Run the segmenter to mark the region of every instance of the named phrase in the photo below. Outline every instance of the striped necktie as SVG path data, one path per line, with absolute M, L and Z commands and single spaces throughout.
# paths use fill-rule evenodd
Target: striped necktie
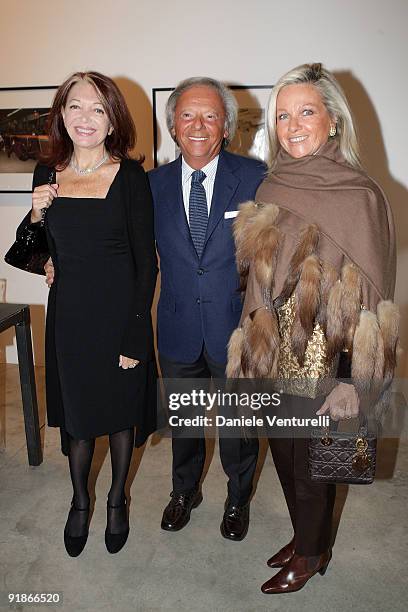
M 205 189 L 202 183 L 206 177 L 206 174 L 201 170 L 196 170 L 192 173 L 191 180 L 191 187 L 189 199 L 189 223 L 192 240 L 197 253 L 200 258 L 203 250 L 208 220 L 208 212 Z

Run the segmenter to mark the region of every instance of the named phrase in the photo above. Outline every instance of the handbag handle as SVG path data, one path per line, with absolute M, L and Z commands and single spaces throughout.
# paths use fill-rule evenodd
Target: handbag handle
M 364 440 L 368 435 L 368 420 L 366 414 L 359 410 L 359 425 L 358 429 L 356 433 L 356 440 L 359 439 Z M 323 434 L 322 438 L 326 438 L 327 441 L 330 436 L 330 420 L 329 425 L 323 427 Z
M 54 184 L 56 180 L 56 173 L 55 169 L 51 169 L 49 175 L 48 179 L 47 184 L 50 185 Z M 41 218 L 39 222 L 41 227 L 43 227 L 44 226 L 46 213 L 48 209 L 49 208 L 45 207 L 41 209 Z

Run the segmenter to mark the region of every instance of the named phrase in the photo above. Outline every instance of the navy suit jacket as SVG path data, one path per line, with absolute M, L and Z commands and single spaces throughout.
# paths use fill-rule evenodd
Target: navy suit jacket
M 158 352 L 173 362 L 192 363 L 198 359 L 204 345 L 211 358 L 218 363 L 226 363 L 228 342 L 231 334 L 238 324 L 242 308 L 235 258 L 235 248 L 232 229 L 234 217 L 225 218 L 226 211 L 237 211 L 239 204 L 254 197 L 257 189 L 265 174 L 266 168 L 262 162 L 221 151 L 218 164 L 204 248 L 200 259 L 197 254 L 192 241 L 183 203 L 181 176 L 181 155 L 177 160 L 153 170 L 148 173 L 153 196 L 155 215 L 155 234 L 161 269 L 161 290 L 158 308 Z

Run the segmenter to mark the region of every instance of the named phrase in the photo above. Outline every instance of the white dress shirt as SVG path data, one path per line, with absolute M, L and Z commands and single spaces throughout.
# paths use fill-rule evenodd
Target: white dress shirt
M 208 210 L 208 215 L 210 214 L 212 197 L 213 195 L 215 178 L 217 170 L 219 155 L 218 155 L 205 166 L 201 170 L 207 175 L 202 184 L 205 190 Z M 195 170 L 188 165 L 182 157 L 182 187 L 184 207 L 187 220 L 189 223 L 189 201 L 191 186 L 191 179 L 192 175 Z

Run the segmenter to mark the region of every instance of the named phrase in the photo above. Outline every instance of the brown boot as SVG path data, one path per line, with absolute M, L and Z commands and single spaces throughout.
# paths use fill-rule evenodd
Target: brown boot
M 288 563 L 291 559 L 295 553 L 295 536 L 293 539 L 267 561 L 267 565 L 272 568 L 277 568 L 282 567 Z
M 291 560 L 274 576 L 262 585 L 261 589 L 264 594 L 277 594 L 297 591 L 304 587 L 309 579 L 318 572 L 323 576 L 331 559 L 331 550 L 318 556 L 311 556 L 309 557 L 301 556 L 295 553 Z

